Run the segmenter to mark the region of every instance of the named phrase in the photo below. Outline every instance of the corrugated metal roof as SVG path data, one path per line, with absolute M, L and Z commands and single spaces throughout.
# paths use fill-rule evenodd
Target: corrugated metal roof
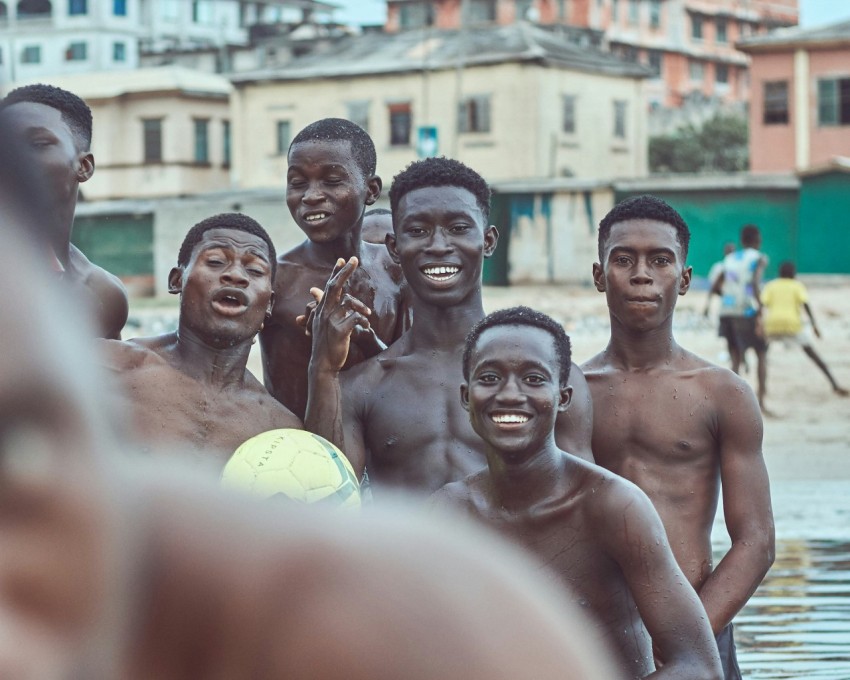
M 230 75 L 234 85 L 263 81 L 279 81 L 346 77 L 400 73 L 413 71 L 451 69 L 463 66 L 485 65 L 509 62 L 534 62 L 574 70 L 637 78 L 651 76 L 650 69 L 641 65 L 624 61 L 609 53 L 588 45 L 581 45 L 569 40 L 556 30 L 521 22 L 506 26 L 483 27 L 460 30 L 420 30 L 395 33 L 371 33 L 343 38 L 321 52 L 305 55 L 277 67 Z
M 764 35 L 754 36 L 737 42 L 736 47 L 746 52 L 786 46 L 809 45 L 815 45 L 827 43 L 843 43 L 850 44 L 850 18 L 842 21 L 818 27 L 806 29 L 796 27 L 792 28 L 779 29 Z

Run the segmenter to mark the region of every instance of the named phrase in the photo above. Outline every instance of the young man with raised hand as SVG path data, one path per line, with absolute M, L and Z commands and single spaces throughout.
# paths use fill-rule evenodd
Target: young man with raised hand
M 702 601 L 719 644 L 726 678 L 740 678 L 730 623 L 761 582 L 774 559 L 774 529 L 767 472 L 762 452 L 763 425 L 758 402 L 746 382 L 727 369 L 718 367 L 677 345 L 671 326 L 677 297 L 688 292 L 692 270 L 686 263 L 690 233 L 680 214 L 664 202 L 649 195 L 621 201 L 601 220 L 599 231 L 599 262 L 592 267 L 595 287 L 606 295 L 612 333 L 607 347 L 582 366 L 594 401 L 593 452 L 597 463 L 637 484 L 649 497 L 661 517 L 676 560 Z M 721 489 L 726 526 L 732 546 L 717 565 L 713 565 L 711 533 Z
M 119 339 L 128 315 L 128 302 L 125 288 L 118 278 L 91 262 L 71 241 L 74 218 L 80 184 L 90 180 L 95 170 L 94 156 L 90 150 L 92 138 L 92 114 L 85 102 L 71 92 L 45 84 L 33 84 L 14 89 L 0 101 L 0 124 L 4 128 L 7 140 L 16 146 L 17 160 L 36 178 L 40 202 L 46 204 L 39 208 L 39 217 L 49 223 L 40 225 L 44 255 L 50 267 L 83 303 L 83 309 L 89 310 L 95 330 L 100 337 Z
M 310 415 L 305 426 L 340 445 L 359 475 L 366 467 L 377 497 L 380 489 L 392 488 L 425 495 L 481 469 L 486 463 L 483 443 L 471 427 L 453 389 L 462 379 L 461 358 L 467 333 L 484 315 L 481 290 L 483 261 L 494 252 L 499 233 L 488 221 L 490 189 L 481 175 L 454 159 L 430 158 L 415 162 L 394 178 L 390 194 L 394 231 L 386 240 L 393 259 L 401 265 L 411 296 L 414 317 L 410 330 L 384 352 L 341 374 L 351 330 L 368 322 L 368 307 L 346 292 L 346 282 L 358 268 L 355 260 L 343 263 L 329 282 L 313 323 L 313 354 L 310 367 Z M 581 370 L 572 373 L 573 406 L 558 416 L 556 434 L 560 446 L 592 461 L 589 445 L 592 427 L 592 405 Z
M 403 298 L 403 279 L 400 268 L 392 262 L 385 246 L 362 242 L 361 231 L 365 209 L 380 197 L 382 182 L 376 174 L 376 155 L 373 141 L 362 128 L 344 119 L 328 118 L 313 123 L 294 136 L 288 154 L 286 202 L 293 219 L 307 237 L 305 241 L 279 257 L 275 285 L 275 302 L 271 317 L 260 336 L 266 387 L 275 398 L 301 418 L 305 415 L 307 399 L 307 369 L 311 354 L 311 339 L 298 319 L 313 300 L 309 290 L 324 288 L 338 258 L 356 257 L 362 265 L 347 283 L 347 290 L 370 307 L 370 331 L 359 329 L 346 363 L 349 367 L 378 352 L 398 338 L 409 322 L 407 308 Z
M 181 296 L 178 330 L 164 335 L 127 341 L 103 341 L 100 347 L 108 367 L 114 370 L 131 415 L 131 429 L 138 441 L 147 449 L 186 453 L 221 467 L 238 446 L 256 434 L 278 428 L 302 428 L 301 420 L 276 401 L 246 368 L 250 350 L 271 310 L 274 300 L 275 249 L 266 231 L 250 217 L 236 213 L 226 213 L 204 219 L 189 230 L 180 249 L 176 266 L 169 275 L 169 292 Z
M 595 621 L 594 635 L 613 648 L 624 678 L 721 678 L 719 658 L 704 609 L 676 563 L 659 518 L 645 494 L 623 478 L 560 449 L 555 441 L 556 417 L 568 408 L 573 390 L 568 385 L 571 360 L 569 339 L 561 326 L 546 315 L 524 306 L 492 313 L 474 326 L 466 341 L 460 397 L 474 431 L 482 438 L 489 467 L 461 481 L 449 484 L 432 496 L 434 507 L 460 510 L 528 549 L 565 588 L 573 602 L 580 603 Z M 661 663 L 654 673 L 653 646 Z

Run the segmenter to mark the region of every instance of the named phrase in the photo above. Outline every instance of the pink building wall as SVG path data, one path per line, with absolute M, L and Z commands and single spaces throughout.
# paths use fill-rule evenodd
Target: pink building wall
M 810 166 L 823 165 L 834 156 L 850 156 L 850 125 L 821 127 L 818 123 L 817 90 L 817 80 L 822 77 L 833 77 L 850 78 L 850 48 L 812 51 L 809 54 L 809 64 L 810 68 L 809 87 L 811 105 L 810 154 Z
M 754 54 L 750 69 L 750 90 L 752 94 L 750 101 L 750 169 L 754 172 L 777 172 L 793 170 L 795 165 L 794 110 L 794 66 L 792 53 Z M 764 124 L 764 82 L 788 80 L 788 94 L 789 118 L 786 124 Z

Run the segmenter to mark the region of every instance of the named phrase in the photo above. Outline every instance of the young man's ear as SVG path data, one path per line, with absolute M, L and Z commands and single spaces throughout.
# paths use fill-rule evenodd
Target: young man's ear
M 557 410 L 562 413 L 567 410 L 571 402 L 573 391 L 572 386 L 568 385 L 559 387 L 559 400 Z
M 267 321 L 271 317 L 274 305 L 275 297 L 274 291 L 272 291 L 270 295 L 269 301 L 267 307 L 265 316 Z
M 367 181 L 367 190 L 366 205 L 372 205 L 377 201 L 381 194 L 382 188 L 382 179 L 376 175 L 371 177 Z
M 485 258 L 491 257 L 497 246 L 499 234 L 497 229 L 494 225 L 490 225 L 484 232 L 484 249 L 483 254 Z
M 178 295 L 182 293 L 182 283 L 183 267 L 175 267 L 171 269 L 168 278 L 168 293 Z
M 81 183 L 88 181 L 94 173 L 95 167 L 95 162 L 93 154 L 89 151 L 87 152 L 82 152 L 78 155 L 77 164 L 77 169 L 76 173 L 78 182 Z
M 605 284 L 603 266 L 599 263 L 594 263 L 592 267 L 592 273 L 594 284 L 598 292 L 605 292 Z
M 685 295 L 689 289 L 692 277 L 692 267 L 688 266 L 683 270 L 679 285 L 679 295 Z
M 460 392 L 461 404 L 465 411 L 469 411 L 469 388 L 468 383 L 465 382 L 460 385 Z
M 385 237 L 385 244 L 391 258 L 396 264 L 400 264 L 400 259 L 397 253 L 396 248 L 396 238 L 394 233 L 388 233 Z

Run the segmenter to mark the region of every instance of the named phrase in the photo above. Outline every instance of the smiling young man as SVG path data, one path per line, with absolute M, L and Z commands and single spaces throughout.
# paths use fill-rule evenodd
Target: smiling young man
M 556 418 L 569 407 L 570 342 L 562 327 L 548 316 L 523 306 L 495 312 L 475 325 L 467 339 L 463 357 L 463 381 L 460 400 L 467 412 L 473 429 L 483 440 L 488 467 L 464 480 L 447 485 L 432 497 L 432 505 L 460 510 L 528 549 L 566 587 L 569 596 L 595 618 L 595 636 L 613 647 L 624 678 L 720 678 L 720 663 L 706 615 L 694 590 L 684 585 L 685 579 L 670 550 L 661 521 L 644 493 L 618 476 L 559 449 L 555 441 Z M 653 646 L 661 663 L 653 674 Z
M 94 156 L 90 150 L 92 135 L 92 113 L 83 100 L 68 91 L 44 84 L 33 84 L 13 90 L 0 103 L 0 122 L 6 131 L 7 138 L 15 144 L 18 161 L 25 164 L 39 182 L 41 208 L 40 217 L 49 223 L 42 225 L 44 255 L 51 268 L 90 311 L 96 331 L 101 337 L 119 339 L 128 314 L 127 292 L 119 279 L 91 262 L 71 241 L 75 210 L 80 184 L 90 180 L 95 168 Z
M 187 233 L 178 255 L 178 265 L 169 274 L 169 293 L 180 295 L 180 313 L 177 331 L 152 338 L 140 338 L 125 342 L 103 341 L 101 347 L 123 390 L 132 416 L 132 431 L 147 449 L 183 452 L 222 465 L 242 442 L 259 433 L 276 428 L 302 428 L 301 421 L 275 400 L 246 368 L 250 349 L 272 308 L 275 250 L 265 230 L 249 216 L 229 212 L 202 220 Z
M 730 622 L 759 585 L 774 559 L 774 530 L 767 472 L 762 453 L 763 423 L 756 398 L 747 384 L 732 372 L 712 364 L 680 347 L 673 337 L 672 322 L 676 299 L 688 291 L 692 271 L 686 264 L 690 232 L 680 215 L 666 203 L 648 195 L 622 201 L 601 221 L 599 231 L 599 262 L 592 266 L 596 289 L 606 295 L 612 333 L 607 348 L 582 366 L 594 401 L 593 452 L 598 464 L 625 477 L 646 492 L 660 516 L 678 563 L 702 600 L 720 647 L 726 678 L 739 678 Z M 732 546 L 719 563 L 713 568 L 711 534 L 721 487 L 725 522 Z
M 338 258 L 356 257 L 362 265 L 347 283 L 349 291 L 369 306 L 372 333 L 357 333 L 345 367 L 353 365 L 375 354 L 398 338 L 408 323 L 408 313 L 403 297 L 403 279 L 400 268 L 392 262 L 385 246 L 362 242 L 362 223 L 366 206 L 373 204 L 380 195 L 382 183 L 376 174 L 376 156 L 373 141 L 363 129 L 348 120 L 329 118 L 310 124 L 295 136 L 289 149 L 286 200 L 293 219 L 308 239 L 279 257 L 272 316 L 260 336 L 266 387 L 282 403 L 300 417 L 304 417 L 307 400 L 307 369 L 311 353 L 311 340 L 297 319 L 312 300 L 310 288 L 324 288 Z
M 346 354 L 345 346 L 352 327 L 368 318 L 367 309 L 352 296 L 345 294 L 345 281 L 357 267 L 350 260 L 331 279 L 313 324 L 314 354 L 311 364 L 310 416 L 307 427 L 334 441 L 346 454 L 359 474 L 367 467 L 374 490 L 391 487 L 428 495 L 447 483 L 461 479 L 485 466 L 484 448 L 457 399 L 454 388 L 462 379 L 461 358 L 467 333 L 484 315 L 481 290 L 483 261 L 495 251 L 498 235 L 496 228 L 488 223 L 490 190 L 483 177 L 460 162 L 442 157 L 417 161 L 395 177 L 390 192 L 394 229 L 386 244 L 403 271 L 412 299 L 413 321 L 410 330 L 384 352 L 343 373 L 338 373 Z M 559 416 L 556 435 L 561 446 L 591 460 L 592 407 L 582 373 L 576 368 L 572 381 L 574 405 Z

